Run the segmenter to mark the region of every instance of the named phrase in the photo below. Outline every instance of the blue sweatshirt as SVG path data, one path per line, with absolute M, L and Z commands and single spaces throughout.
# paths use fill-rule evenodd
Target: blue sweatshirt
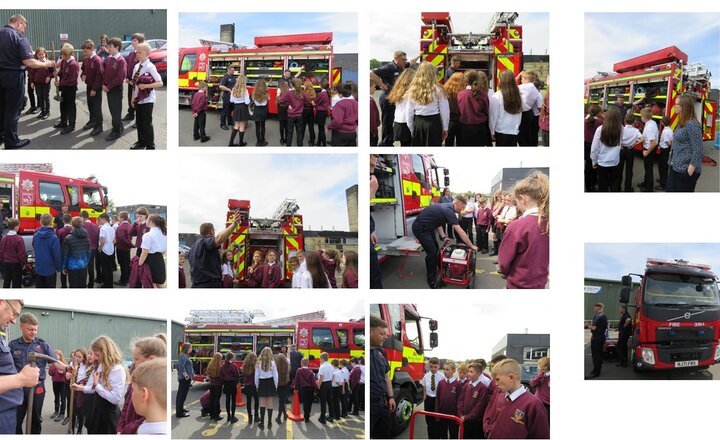
M 61 253 L 59 240 L 54 229 L 50 227 L 42 227 L 33 235 L 33 249 L 35 257 L 35 271 L 38 276 L 51 276 L 61 271 L 62 265 Z

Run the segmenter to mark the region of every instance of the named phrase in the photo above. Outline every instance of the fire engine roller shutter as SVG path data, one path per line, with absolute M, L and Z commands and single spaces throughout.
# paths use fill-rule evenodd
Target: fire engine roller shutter
M 433 40 L 428 47 L 428 52 L 425 56 L 425 61 L 430 62 L 436 69 L 438 82 L 444 82 L 445 74 L 445 61 L 448 51 L 448 44 L 439 44 L 436 39 L 432 29 L 427 29 L 423 36 L 423 39 L 431 39 Z

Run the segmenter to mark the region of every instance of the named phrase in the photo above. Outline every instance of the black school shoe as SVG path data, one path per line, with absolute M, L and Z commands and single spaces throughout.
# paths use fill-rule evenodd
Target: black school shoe
M 60 134 L 63 135 L 69 134 L 75 130 L 75 127 L 73 126 L 65 126 L 61 132 Z
M 145 145 L 139 142 L 137 142 L 129 149 L 134 150 L 138 150 L 145 149 Z
M 91 122 L 87 122 L 82 128 L 82 131 L 85 131 L 95 127 L 95 124 Z
M 63 122 L 59 122 L 55 124 L 54 123 L 53 128 L 60 129 L 65 128 L 67 125 L 67 123 Z
M 134 115 L 129 113 L 127 113 L 122 119 L 122 121 L 131 121 L 135 119 Z
M 203 143 L 207 142 L 212 138 L 209 136 L 204 136 L 200 138 L 201 143 Z
M 107 141 L 113 141 L 120 138 L 120 133 L 115 131 L 111 131 L 111 133 L 104 139 Z
M 96 136 L 102 133 L 103 131 L 102 127 L 101 126 L 97 126 L 90 132 L 90 136 Z

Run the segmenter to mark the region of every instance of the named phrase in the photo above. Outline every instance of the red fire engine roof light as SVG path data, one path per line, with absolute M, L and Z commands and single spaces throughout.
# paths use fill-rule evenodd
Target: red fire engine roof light
M 270 36 L 256 36 L 254 39 L 254 44 L 259 48 L 266 47 L 289 46 L 307 45 L 316 44 L 327 45 L 331 43 L 333 39 L 333 32 L 324 32 L 322 33 L 315 33 L 297 34 Z
M 681 266 L 697 268 L 702 270 L 711 271 L 711 266 L 707 264 L 696 263 L 692 263 L 686 260 L 680 259 L 676 259 L 672 261 L 665 260 L 654 258 L 648 258 L 646 264 L 648 266 Z
M 670 46 L 659 50 L 645 54 L 623 61 L 614 64 L 613 70 L 618 73 L 623 73 L 632 71 L 665 63 L 680 61 L 684 64 L 688 64 L 688 55 L 675 46 Z

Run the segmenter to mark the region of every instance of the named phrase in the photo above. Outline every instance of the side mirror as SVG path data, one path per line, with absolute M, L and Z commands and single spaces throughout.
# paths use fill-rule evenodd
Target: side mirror
M 632 285 L 632 278 L 630 275 L 626 275 L 622 277 L 621 282 L 623 286 L 631 287 Z
M 309 360 L 311 361 L 315 360 L 315 356 L 311 354 L 310 356 L 309 354 Z
M 105 195 L 103 200 L 104 202 L 104 204 L 107 208 L 108 202 L 108 197 L 109 196 Z
M 626 304 L 629 302 L 630 296 L 630 287 L 624 287 L 620 290 L 619 301 L 621 303 Z
M 446 175 L 444 178 L 444 185 L 445 187 L 449 187 L 450 185 L 450 181 L 449 176 Z M 448 171 L 446 170 L 445 170 L 446 172 Z
M 430 333 L 430 347 L 433 348 L 437 347 L 438 345 L 438 334 L 434 332 Z
M 449 176 L 449 170 L 448 168 L 444 168 L 443 171 L 444 176 Z
M 438 324 L 437 320 L 432 320 L 432 318 L 429 322 L 429 327 L 432 332 L 435 332 L 438 328 Z

